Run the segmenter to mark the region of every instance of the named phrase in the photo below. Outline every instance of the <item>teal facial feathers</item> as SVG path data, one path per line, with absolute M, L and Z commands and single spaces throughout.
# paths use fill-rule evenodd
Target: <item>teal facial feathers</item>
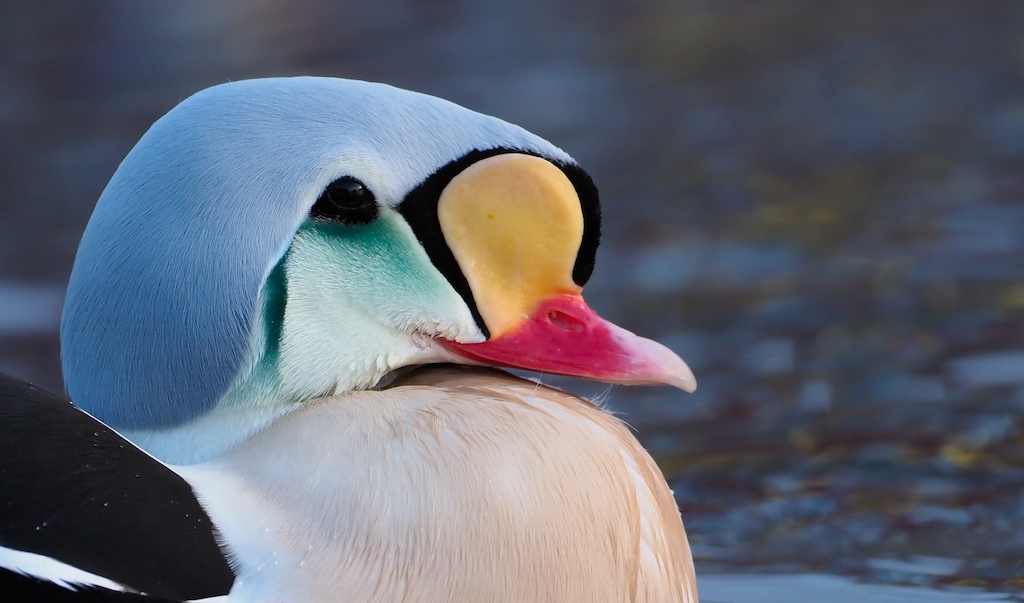
M 216 86 L 188 98 L 155 123 L 123 161 L 102 194 L 82 239 L 69 284 L 61 328 L 62 358 L 67 391 L 76 404 L 117 429 L 164 430 L 189 424 L 212 412 L 230 389 L 237 394 L 250 376 L 270 349 L 261 333 L 273 312 L 276 267 L 282 262 L 287 293 L 275 378 L 260 378 L 268 390 L 299 399 L 337 388 L 336 371 L 345 365 L 367 371 L 350 377 L 355 384 L 370 385 L 387 357 L 408 354 L 407 341 L 392 349 L 393 340 L 382 336 L 365 357 L 340 359 L 313 357 L 316 351 L 336 350 L 343 333 L 366 344 L 375 337 L 339 320 L 357 316 L 375 302 L 386 331 L 408 327 L 407 339 L 446 321 L 442 315 L 410 316 L 409 306 L 392 304 L 413 287 L 392 268 L 384 275 L 359 277 L 407 288 L 382 293 L 395 299 L 358 299 L 342 289 L 348 282 L 327 266 L 284 258 L 314 204 L 330 183 L 349 175 L 372 190 L 384 220 L 377 228 L 400 228 L 392 211 L 409 193 L 444 166 L 478 149 L 515 148 L 563 164 L 575 163 L 562 150 L 520 128 L 436 98 L 379 84 L 328 78 L 302 77 L 242 81 Z M 334 247 L 323 244 L 325 233 L 310 227 L 298 239 L 314 258 L 348 245 L 344 234 Z M 357 262 L 364 273 L 383 268 L 374 256 L 362 255 Z M 368 246 L 382 251 L 397 240 L 393 232 Z M 339 294 L 355 305 L 343 312 L 328 301 Z M 279 403 L 248 398 L 246 404 Z M 419 270 L 435 270 L 426 262 Z
M 464 302 L 432 265 L 407 224 L 395 211 L 385 208 L 377 219 L 367 225 L 351 226 L 308 220 L 298 229 L 290 248 L 263 288 L 262 342 L 252 345 L 253 355 L 222 402 L 229 405 L 247 405 L 258 399 L 264 404 L 288 405 L 312 397 L 373 386 L 381 376 L 402 365 L 422 351 L 422 347 L 434 335 L 469 343 L 484 340 Z

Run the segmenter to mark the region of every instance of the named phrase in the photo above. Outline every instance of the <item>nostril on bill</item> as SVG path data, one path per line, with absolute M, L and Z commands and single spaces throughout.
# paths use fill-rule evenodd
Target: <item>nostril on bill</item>
M 584 323 L 578 319 L 566 313 L 555 310 L 550 310 L 547 315 L 548 321 L 554 326 L 566 331 L 576 333 L 584 331 L 585 327 Z

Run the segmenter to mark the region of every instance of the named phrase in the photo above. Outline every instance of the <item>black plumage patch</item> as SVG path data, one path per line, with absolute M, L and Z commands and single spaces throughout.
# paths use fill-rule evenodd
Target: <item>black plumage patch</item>
M 0 546 L 41 554 L 149 594 L 176 599 L 193 599 L 227 594 L 235 578 L 215 540 L 215 528 L 187 483 L 175 473 L 72 404 L 20 380 L 0 373 Z
M 5 603 L 180 603 L 180 599 L 171 599 L 158 596 L 112 591 L 102 588 L 87 586 L 77 586 L 73 589 L 8 570 L 0 567 L 0 596 Z
M 361 225 L 370 223 L 378 217 L 379 211 L 374 194 L 359 180 L 349 177 L 342 177 L 329 184 L 311 209 L 310 215 L 313 219 L 349 225 Z
M 572 276 L 575 283 L 580 286 L 584 286 L 591 277 L 594 267 L 601 234 L 601 216 L 598 190 L 592 179 L 583 169 L 576 165 L 556 163 L 573 185 L 581 202 L 583 221 L 583 232 L 581 244 L 573 269 Z
M 444 238 L 437 213 L 441 193 L 451 180 L 471 165 L 486 158 L 507 153 L 521 153 L 551 160 L 538 154 L 519 149 L 501 147 L 484 150 L 475 150 L 440 168 L 406 196 L 397 208 L 406 220 L 433 263 L 467 304 L 479 328 L 488 339 L 491 335 L 480 314 L 468 283 Z M 591 276 L 600 238 L 600 211 L 598 191 L 589 175 L 577 165 L 560 162 L 551 162 L 563 171 L 574 187 L 580 199 L 584 225 L 581 246 L 574 265 L 572 276 L 577 285 L 583 286 Z

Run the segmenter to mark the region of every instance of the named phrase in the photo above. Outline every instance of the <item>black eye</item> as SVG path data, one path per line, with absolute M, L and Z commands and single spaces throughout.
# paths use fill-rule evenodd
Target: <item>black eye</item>
M 359 181 L 350 177 L 343 177 L 331 183 L 313 206 L 310 213 L 311 217 L 318 220 L 340 223 L 346 225 L 362 225 L 373 221 L 378 216 L 378 209 L 373 193 Z

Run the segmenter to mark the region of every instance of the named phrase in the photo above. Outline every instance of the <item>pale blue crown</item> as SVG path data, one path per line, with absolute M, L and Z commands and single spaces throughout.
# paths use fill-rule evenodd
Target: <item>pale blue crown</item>
M 208 412 L 231 384 L 246 356 L 260 289 L 326 185 L 343 174 L 359 177 L 374 193 L 379 203 L 393 206 L 435 170 L 475 149 L 516 148 L 565 162 L 572 160 L 551 144 L 514 125 L 463 108 L 443 100 L 379 84 L 328 78 L 301 77 L 243 81 L 216 86 L 191 96 L 155 123 L 123 161 L 101 196 L 83 236 L 69 284 L 61 328 L 62 356 L 66 389 L 76 404 L 114 427 L 146 430 L 177 425 Z

